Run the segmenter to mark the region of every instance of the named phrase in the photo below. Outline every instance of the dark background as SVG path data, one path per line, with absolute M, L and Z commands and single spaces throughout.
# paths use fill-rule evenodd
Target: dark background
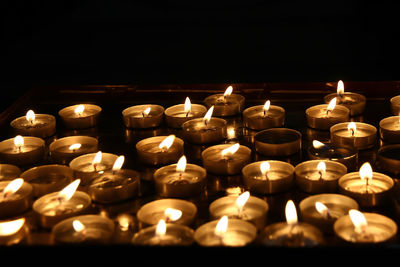
M 391 2 L 383 1 L 372 3 L 365 1 L 300 1 L 296 2 L 251 0 L 245 1 L 161 1 L 99 1 L 91 0 L 39 1 L 28 4 L 22 1 L 2 1 L 3 34 L 2 77 L 2 108 L 31 87 L 43 85 L 88 84 L 186 83 L 201 83 L 332 81 L 400 80 L 397 64 L 400 58 L 398 37 L 399 29 L 398 7 Z

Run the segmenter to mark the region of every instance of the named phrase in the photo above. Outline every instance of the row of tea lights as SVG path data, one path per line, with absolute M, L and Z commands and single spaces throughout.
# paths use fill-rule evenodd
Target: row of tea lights
M 384 203 L 393 186 L 393 180 L 387 176 L 373 171 L 369 165 L 363 165 L 359 172 L 347 173 L 347 167 L 339 162 L 315 160 L 304 162 L 295 167 L 287 163 L 279 161 L 267 161 L 250 163 L 251 150 L 245 146 L 224 144 L 212 146 L 203 151 L 202 156 L 204 168 L 193 164 L 187 164 L 183 152 L 183 140 L 172 135 L 167 137 L 154 137 L 142 140 L 136 144 L 138 155 L 143 162 L 153 165 L 173 163 L 179 159 L 178 163 L 159 168 L 153 175 L 157 192 L 164 197 L 186 197 L 197 194 L 203 190 L 207 173 L 226 175 L 242 173 L 244 182 L 251 192 L 266 194 L 284 192 L 295 181 L 300 188 L 309 193 L 335 192 L 337 184 L 341 192 L 348 196 L 333 194 L 322 194 L 312 201 L 307 198 L 299 204 L 303 219 L 318 224 L 333 226 L 340 237 L 350 242 L 365 242 L 369 243 L 384 242 L 393 238 L 397 231 L 397 226 L 391 219 L 378 214 L 357 212 L 358 204 L 352 198 L 357 200 L 360 205 L 366 207 Z M 50 154 L 63 164 L 68 162 L 72 173 L 59 187 L 75 177 L 80 177 L 58 193 L 59 188 L 38 186 L 34 188 L 27 182 L 16 179 L 11 182 L 2 182 L 2 198 L 0 208 L 6 214 L 27 208 L 29 196 L 34 191 L 37 198 L 32 207 L 40 216 L 42 227 L 52 227 L 56 239 L 72 241 L 103 238 L 104 234 L 91 230 L 90 226 L 99 227 L 101 232 L 110 232 L 113 228 L 106 218 L 89 215 L 81 220 L 69 218 L 84 211 L 92 201 L 107 203 L 124 200 L 137 194 L 140 183 L 139 174 L 132 170 L 122 170 L 121 157 L 108 153 L 89 153 L 97 150 L 97 140 L 90 137 L 71 136 L 54 141 L 50 146 Z M 133 242 L 137 244 L 183 244 L 197 242 L 202 245 L 244 245 L 254 241 L 257 232 L 265 226 L 268 205 L 264 200 L 248 195 L 238 197 L 237 201 L 220 199 L 210 205 L 210 214 L 219 219 L 202 225 L 195 232 L 186 226 L 171 223 L 171 219 L 159 219 L 157 226 L 145 228 L 134 236 Z M 213 95 L 205 99 L 208 109 L 200 105 L 192 105 L 187 97 L 185 104 L 171 107 L 165 110 L 159 105 L 141 105 L 128 108 L 122 112 L 125 125 L 132 128 L 145 128 L 159 126 L 164 116 L 169 127 L 182 127 L 185 139 L 193 143 L 210 143 L 222 141 L 226 136 L 226 121 L 221 118 L 212 118 L 213 111 L 218 116 L 228 116 L 240 113 L 244 105 L 244 97 L 232 93 L 232 87 L 228 87 L 224 94 Z M 288 202 L 285 226 L 272 224 L 264 229 L 263 243 L 295 245 L 314 243 L 321 243 L 322 237 L 318 229 L 310 225 L 297 222 L 296 210 L 292 202 Z M 337 127 L 342 132 L 335 110 L 345 110 L 333 104 L 339 99 L 344 105 L 349 104 L 353 111 L 344 113 L 354 115 L 362 112 L 366 98 L 338 91 L 337 96 L 325 106 L 312 107 L 306 111 L 308 126 L 323 129 Z M 13 163 L 26 163 L 44 153 L 44 142 L 38 142 L 39 138 L 18 136 L 0 143 L 0 152 L 3 160 Z M 282 126 L 284 122 L 284 108 L 272 106 L 268 100 L 265 105 L 252 107 L 243 111 L 244 126 L 257 130 Z M 101 108 L 94 105 L 76 105 L 62 109 L 59 113 L 67 127 L 76 128 L 90 127 L 96 124 Z M 44 114 L 37 116 L 31 111 L 25 117 L 14 120 L 11 125 L 22 134 L 46 137 L 55 133 L 55 118 L 49 115 L 48 123 Z M 351 129 L 346 122 L 346 137 L 350 137 L 352 146 L 362 150 L 356 145 L 365 141 L 354 141 L 364 137 L 364 124 Z M 37 174 L 21 175 L 33 180 L 47 171 L 67 166 L 52 165 L 33 168 Z M 256 143 L 256 152 L 266 153 L 275 149 L 267 142 Z M 89 186 L 88 193 L 75 191 L 80 183 Z M 268 133 L 262 133 L 264 140 L 269 138 Z M 332 231 L 332 227 L 320 226 L 328 231 Z M 31 148 L 38 144 L 39 152 Z M 170 199 L 170 203 L 185 200 Z M 146 216 L 156 217 L 154 211 Z M 239 206 L 238 201 L 250 204 Z M 171 208 L 159 204 L 154 207 Z M 221 211 L 215 216 L 212 210 Z M 318 211 L 320 215 L 308 215 Z M 348 143 L 339 141 L 339 146 Z M 320 203 L 313 208 L 311 203 Z M 385 231 L 388 224 L 390 231 Z M 20 230 L 10 235 L 17 235 Z M 99 224 L 96 220 L 105 221 Z M 8 234 L 14 231 L 5 230 Z

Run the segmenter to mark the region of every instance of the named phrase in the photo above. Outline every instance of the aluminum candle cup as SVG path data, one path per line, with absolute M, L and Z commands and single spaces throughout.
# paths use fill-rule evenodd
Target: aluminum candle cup
M 334 109 L 328 112 L 327 107 L 329 106 L 326 104 L 322 104 L 320 105 L 312 106 L 306 110 L 307 126 L 314 129 L 324 130 L 328 130 L 332 126 L 338 123 L 345 122 L 349 121 L 349 116 L 350 112 L 348 108 L 338 105 L 334 107 Z
M 386 143 L 400 143 L 400 116 L 393 116 L 382 119 L 379 124 L 380 130 L 380 136 L 382 140 Z
M 243 220 L 237 219 L 228 219 L 228 223 L 226 231 L 218 235 L 215 232 L 215 230 L 219 220 L 214 220 L 206 223 L 202 225 L 196 229 L 194 234 L 194 238 L 197 244 L 208 247 L 215 246 L 242 247 L 251 244 L 255 239 L 257 235 L 257 228 L 253 224 Z
M 370 213 L 362 212 L 366 220 L 367 224 L 361 231 L 357 231 L 357 229 L 351 220 L 349 215 L 341 216 L 334 224 L 334 231 L 336 236 L 347 243 L 358 244 L 375 244 L 389 243 L 395 240 L 398 228 L 395 222 L 391 219 L 385 216 L 375 213 Z
M 0 164 L 0 181 L 12 180 L 13 179 L 18 178 L 21 173 L 21 169 L 16 166 L 11 164 Z
M 181 128 L 183 123 L 189 120 L 196 118 L 200 118 L 204 116 L 206 114 L 207 110 L 205 106 L 197 104 L 191 104 L 191 108 L 190 112 L 186 112 L 184 111 L 185 105 L 183 104 L 178 104 L 180 105 L 175 105 L 170 107 L 165 110 L 165 120 L 168 127 L 175 128 Z
M 90 128 L 95 126 L 98 124 L 100 116 L 102 109 L 100 106 L 91 104 L 79 104 L 62 108 L 58 113 L 65 127 L 69 129 L 75 129 Z M 81 108 L 81 110 L 78 109 Z
M 144 105 L 140 105 L 132 106 L 127 108 L 122 111 L 123 120 L 126 127 L 131 128 L 151 128 L 159 126 L 163 120 L 164 112 L 164 108 L 159 105 L 148 104 Z M 151 109 L 147 115 L 148 108 Z
M 273 105 L 270 105 L 268 111 L 264 113 L 264 105 L 259 105 L 248 108 L 243 111 L 243 120 L 244 126 L 251 129 L 258 130 L 266 129 L 276 127 L 283 127 L 285 120 L 285 110 L 281 107 Z
M 56 119 L 54 116 L 47 114 L 35 114 L 35 118 L 31 121 L 27 120 L 26 116 L 20 117 L 13 120 L 10 124 L 14 130 L 16 135 L 35 136 L 35 137 L 44 138 L 54 135 L 56 131 Z
M 241 95 L 237 94 L 235 94 L 227 95 L 225 98 L 223 94 L 216 94 L 208 96 L 204 100 L 205 104 L 208 110 L 211 106 L 214 106 L 214 115 L 223 117 L 226 116 L 231 116 L 236 115 L 241 113 L 244 107 L 245 101 L 245 97 Z
M 247 165 L 242 169 L 243 182 L 246 187 L 249 191 L 260 194 L 271 194 L 283 192 L 288 191 L 292 186 L 294 182 L 294 168 L 291 164 L 281 161 L 269 160 L 270 169 L 263 174 L 259 166 L 264 162 L 262 161 L 254 162 Z
M 62 221 L 55 225 L 52 229 L 52 236 L 56 244 L 107 244 L 111 239 L 113 235 L 115 226 L 113 221 L 105 217 L 98 215 L 83 215 L 66 219 Z M 79 221 L 78 226 L 74 226 L 74 221 Z M 82 228 L 74 229 L 78 227 Z
M 152 225 L 157 225 L 159 220 L 163 219 L 170 223 L 180 224 L 189 226 L 193 224 L 195 217 L 197 213 L 197 209 L 196 205 L 189 201 L 184 200 L 180 199 L 174 199 L 164 199 L 156 200 L 145 204 L 137 211 L 137 216 L 139 223 L 139 228 L 145 228 Z M 169 208 L 179 210 L 183 213 L 180 218 L 176 220 L 169 219 L 165 212 Z
M 96 168 L 92 163 L 97 153 L 89 153 L 75 158 L 69 163 L 69 167 L 74 171 L 74 177 L 81 179 L 81 185 L 86 185 L 106 171 L 111 170 L 114 163 L 118 156 L 114 154 L 108 153 L 102 153 L 102 157 L 101 162 L 96 164 Z
M 354 130 L 354 135 L 351 130 L 348 129 L 349 122 L 339 123 L 335 125 L 330 128 L 331 143 L 335 146 L 342 147 L 350 146 L 360 150 L 371 148 L 375 145 L 376 141 L 377 133 L 377 129 L 373 126 L 369 124 L 358 122 L 354 122 L 356 126 L 356 130 Z
M 104 172 L 100 177 L 94 179 L 89 185 L 87 191 L 91 198 L 93 202 L 106 203 L 113 203 L 122 201 L 133 197 L 138 195 L 140 188 L 140 174 L 133 170 L 126 169 L 122 169 L 116 172 L 109 171 Z
M 335 93 L 329 94 L 324 97 L 324 102 L 329 103 L 335 96 L 337 99 L 337 105 L 339 105 L 344 106 L 350 110 L 350 116 L 356 116 L 361 114 L 364 112 L 366 104 L 366 97 L 363 95 L 357 93 L 351 92 L 346 92 L 339 94 Z
M 396 144 L 394 145 L 390 145 L 384 146 L 378 149 L 378 154 L 377 152 L 379 164 L 382 169 L 392 174 L 397 175 L 400 173 L 400 144 Z
M 286 128 L 273 128 L 261 131 L 254 136 L 255 144 L 255 148 L 256 152 L 265 156 L 288 156 L 300 151 L 301 147 L 301 143 L 302 137 L 301 133 L 295 130 L 290 129 Z
M 328 160 L 308 160 L 296 165 L 295 170 L 295 181 L 297 186 L 303 191 L 312 194 L 318 193 L 322 193 L 337 192 L 337 187 L 338 179 L 347 173 L 347 167 L 341 163 Z M 319 171 L 320 164 L 325 165 Z
M 30 208 L 33 196 L 33 186 L 26 182 L 23 182 L 21 186 L 18 190 L 7 197 L 3 197 L 5 187 L 12 181 L 5 181 L 0 183 L 0 217 L 5 218 L 15 216 L 20 214 L 24 212 Z
M 55 162 L 61 164 L 68 164 L 72 159 L 85 154 L 97 152 L 98 150 L 98 141 L 96 138 L 87 136 L 70 136 L 68 137 L 60 138 L 51 143 L 49 147 L 50 155 L 51 159 Z
M 396 96 L 395 96 L 390 99 L 391 110 L 393 115 L 397 115 L 396 116 L 400 114 L 400 95 Z
M 0 221 L 0 229 L 2 229 L 0 232 L 0 245 L 5 246 L 9 246 L 17 244 L 22 243 L 30 231 L 25 223 L 25 219 L 23 218 L 19 218 L 19 219 L 8 221 Z
M 15 165 L 20 166 L 33 164 L 42 160 L 43 160 L 45 153 L 45 143 L 43 139 L 37 137 L 23 136 L 23 145 L 17 148 L 14 143 L 14 137 L 0 142 L 0 160 Z
M 132 242 L 134 245 L 145 246 L 188 246 L 194 243 L 193 237 L 194 231 L 187 226 L 178 224 L 166 223 L 166 231 L 164 235 L 157 235 L 156 232 L 157 225 L 151 226 L 143 229 L 134 235 Z
M 232 154 L 222 155 L 222 151 L 232 146 L 231 144 L 221 144 L 212 146 L 206 149 L 202 153 L 202 159 L 204 168 L 210 173 L 220 175 L 231 175 L 240 174 L 243 167 L 250 163 L 251 159 L 251 149 L 245 146 L 240 145 L 237 151 Z
M 183 134 L 185 140 L 191 143 L 198 144 L 216 143 L 224 140 L 227 136 L 227 124 L 226 120 L 219 118 L 212 117 L 209 122 L 205 124 L 204 119 L 200 118 L 190 120 L 182 124 Z
M 210 215 L 213 220 L 221 217 L 225 215 L 232 219 L 239 219 L 247 221 L 253 223 L 259 231 L 265 227 L 267 219 L 267 213 L 269 209 L 267 202 L 257 197 L 251 196 L 249 198 L 242 208 L 241 208 L 236 204 L 237 196 L 225 196 L 214 201 L 210 204 L 209 209 Z
M 33 193 L 34 197 L 40 197 L 46 194 L 61 190 L 63 188 L 72 182 L 73 177 L 73 173 L 72 169 L 67 166 L 63 165 L 55 165 L 44 165 L 36 167 L 29 169 L 21 174 L 21 178 L 24 178 L 25 181 L 30 183 L 33 187 Z
M 317 195 L 309 196 L 301 201 L 299 205 L 300 215 L 303 221 L 311 224 L 317 227 L 324 233 L 329 235 L 334 233 L 333 229 L 333 225 L 337 219 L 348 214 L 349 209 L 359 209 L 358 203 L 354 200 L 346 196 L 338 194 L 319 194 Z M 321 212 L 319 212 L 316 208 L 316 202 L 322 203 L 328 209 Z
M 172 144 L 169 148 L 160 148 L 159 145 L 168 136 L 156 136 L 154 137 L 147 138 L 140 141 L 136 144 L 136 148 L 139 160 L 144 163 L 150 165 L 160 165 L 169 164 L 175 162 L 177 162 L 184 152 L 184 141 L 176 136 Z

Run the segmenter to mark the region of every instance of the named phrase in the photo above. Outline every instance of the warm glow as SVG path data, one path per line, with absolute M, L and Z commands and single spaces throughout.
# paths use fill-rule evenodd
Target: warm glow
M 164 214 L 166 217 L 168 221 L 176 221 L 180 219 L 182 215 L 182 211 L 177 209 L 169 208 L 167 208 L 164 212 Z
M 237 152 L 238 148 L 239 150 L 240 144 L 238 143 L 235 144 L 227 148 L 222 150 L 221 152 L 222 156 L 230 156 Z
M 85 226 L 78 220 L 73 220 L 72 225 L 75 231 L 77 232 L 81 232 L 85 230 Z
M 73 151 L 78 149 L 81 148 L 82 145 L 80 143 L 76 143 L 69 146 L 69 148 L 70 151 Z
M 250 192 L 248 191 L 247 191 L 243 193 L 237 198 L 235 203 L 239 210 L 241 212 L 244 206 L 248 200 L 250 196 Z
M 344 92 L 344 84 L 342 80 L 339 80 L 337 86 L 337 94 L 343 94 Z
M 359 174 L 362 180 L 368 180 L 373 178 L 373 173 L 372 168 L 369 162 L 365 162 L 360 168 L 359 170 Z
M 24 145 L 24 140 L 22 136 L 21 135 L 17 135 L 14 139 L 14 143 L 15 147 L 19 149 L 20 148 Z
M 270 100 L 267 100 L 264 105 L 263 107 L 263 111 L 264 115 L 267 113 L 270 107 Z
M 224 97 L 231 95 L 233 91 L 233 87 L 232 86 L 228 86 L 223 95 L 224 95 Z
M 187 162 L 187 160 L 185 156 L 183 155 L 179 160 L 176 167 L 176 171 L 179 172 L 184 172 L 186 168 Z
M 318 172 L 321 172 L 319 173 L 324 174 L 326 171 L 326 166 L 325 162 L 322 161 L 318 163 L 317 168 Z
M 352 222 L 355 228 L 355 232 L 357 233 L 361 233 L 365 231 L 365 229 L 367 226 L 367 222 L 365 217 L 360 211 L 353 209 L 352 208 L 349 212 L 349 215 Z
M 328 214 L 328 210 L 327 206 L 322 203 L 318 201 L 316 202 L 315 203 L 315 207 L 318 212 L 322 215 L 326 216 Z
M 33 110 L 29 110 L 26 114 L 26 120 L 30 122 L 30 123 L 34 123 L 35 121 L 35 114 Z
M 184 106 L 184 112 L 186 113 L 190 113 L 191 109 L 191 102 L 189 98 L 190 97 L 186 97 L 185 103 Z
M 71 183 L 63 189 L 58 193 L 58 197 L 63 201 L 67 201 L 71 199 L 79 185 L 81 180 L 79 179 L 77 179 Z
M 95 165 L 100 163 L 102 159 L 102 152 L 100 151 L 98 151 L 95 156 L 92 162 L 92 165 Z
M 286 220 L 289 225 L 293 225 L 297 223 L 298 221 L 296 209 L 294 202 L 291 200 L 289 200 L 286 205 L 285 210 L 285 212 Z
M 351 135 L 354 135 L 356 131 L 356 127 L 357 128 L 355 123 L 354 122 L 350 122 L 347 127 L 348 131 L 349 131 L 353 134 Z
M 168 150 L 172 145 L 175 139 L 175 135 L 171 135 L 167 136 L 159 145 L 159 148 L 162 150 Z
M 81 116 L 85 109 L 85 106 L 81 104 L 82 105 L 78 105 L 74 110 L 74 113 L 78 115 L 79 116 Z
M 227 130 L 227 138 L 230 139 L 234 139 L 236 136 L 236 132 L 234 127 L 228 127 Z
M 143 117 L 148 116 L 151 110 L 151 107 L 147 107 L 146 109 L 142 111 L 142 113 Z
M 210 121 L 214 108 L 214 106 L 211 106 L 210 108 L 205 115 L 203 119 L 204 123 L 207 124 L 208 124 L 209 120 Z
M 112 169 L 113 172 L 117 172 L 121 169 L 123 164 L 124 164 L 125 157 L 122 155 L 123 156 L 119 156 L 114 163 Z
M 126 214 L 120 214 L 117 218 L 118 223 L 121 230 L 124 231 L 128 231 L 131 223 L 132 221 L 132 217 L 130 215 Z
M 21 218 L 19 219 L 0 223 L 0 236 L 7 236 L 12 235 L 18 232 L 24 224 L 25 222 L 25 218 Z
M 262 174 L 262 175 L 266 175 L 267 173 L 270 169 L 270 163 L 267 161 L 263 161 L 260 165 L 260 170 Z
M 226 233 L 228 225 L 228 218 L 226 215 L 222 217 L 221 218 L 218 222 L 216 226 L 215 231 L 214 230 L 215 235 L 220 236 L 221 236 L 225 233 Z
M 7 185 L 4 189 L 2 193 L 4 198 L 13 194 L 17 191 L 19 190 L 22 185 L 24 181 L 22 178 L 18 178 L 13 180 L 9 183 Z
M 327 108 L 327 112 L 331 112 L 335 107 L 336 105 L 336 99 L 337 101 L 336 97 L 332 99 L 329 103 Z
M 166 224 L 165 220 L 161 219 L 158 223 L 156 229 L 156 233 L 155 231 L 156 236 L 164 236 L 166 232 Z
M 325 144 L 317 140 L 313 140 L 312 143 L 312 144 L 315 149 L 319 149 L 325 146 Z

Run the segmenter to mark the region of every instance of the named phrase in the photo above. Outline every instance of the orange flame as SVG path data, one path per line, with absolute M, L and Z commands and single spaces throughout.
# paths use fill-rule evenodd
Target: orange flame
M 25 218 L 21 218 L 19 219 L 0 223 L 0 236 L 8 236 L 12 235 L 16 233 L 21 229 L 25 222 Z
M 233 145 L 228 147 L 228 148 L 222 150 L 221 153 L 223 157 L 226 156 L 230 156 L 237 152 L 240 146 L 240 145 L 241 144 L 237 143 Z
M 233 87 L 232 86 L 228 86 L 223 95 L 225 97 L 231 95 L 233 91 Z
M 225 214 L 225 216 L 222 216 L 220 220 L 219 220 L 217 224 L 214 232 L 216 236 L 222 237 L 226 232 L 227 231 L 228 223 L 228 218 Z
M 172 145 L 175 139 L 175 135 L 171 135 L 167 136 L 159 145 L 159 148 L 162 150 L 168 150 Z
M 287 223 L 290 225 L 298 224 L 297 223 L 298 221 L 296 208 L 294 202 L 291 200 L 289 200 L 286 205 L 285 210 L 285 214 Z
M 191 102 L 189 98 L 190 97 L 186 97 L 184 105 L 184 112 L 188 114 L 189 113 L 191 112 Z
M 25 181 L 21 178 L 18 178 L 13 180 L 9 183 L 7 185 L 4 189 L 2 193 L 4 199 L 10 196 L 16 192 L 20 189 L 24 182 Z
M 79 116 L 81 116 L 85 109 L 85 106 L 81 104 L 79 105 L 74 109 L 74 113 Z
M 65 187 L 65 188 L 60 191 L 59 190 L 58 197 L 63 201 L 67 201 L 71 199 L 79 185 L 81 180 L 79 179 L 77 179 L 71 183 Z
M 339 80 L 337 86 L 337 94 L 341 95 L 342 94 L 344 93 L 344 84 L 342 80 Z
M 187 160 L 185 156 L 183 155 L 179 160 L 176 167 L 176 171 L 179 172 L 184 172 L 186 168 L 187 162 Z
M 14 139 L 14 143 L 15 147 L 19 150 L 24 144 L 24 139 L 21 135 L 17 135 Z
M 355 228 L 356 229 L 354 229 L 356 233 L 363 233 L 368 225 L 365 217 L 360 211 L 353 209 L 352 209 L 349 211 L 349 215 L 352 222 Z
M 182 215 L 182 211 L 177 209 L 169 208 L 167 208 L 164 212 L 164 214 L 166 217 L 168 221 L 176 221 L 180 219 Z
M 204 123 L 207 125 L 211 119 L 213 113 L 214 107 L 215 106 L 211 106 L 210 108 L 205 115 L 203 119 Z
M 115 161 L 112 168 L 112 172 L 117 172 L 121 169 L 123 164 L 124 164 L 125 157 L 122 155 L 123 156 L 119 156 Z
M 81 148 L 82 145 L 80 143 L 76 143 L 69 146 L 69 148 L 70 151 L 73 151 L 78 149 Z
M 160 237 L 165 235 L 166 231 L 166 224 L 165 220 L 161 219 L 158 223 L 156 229 L 156 233 L 155 231 L 156 236 Z
M 35 114 L 33 110 L 29 110 L 26 114 L 26 120 L 33 124 L 35 121 Z

